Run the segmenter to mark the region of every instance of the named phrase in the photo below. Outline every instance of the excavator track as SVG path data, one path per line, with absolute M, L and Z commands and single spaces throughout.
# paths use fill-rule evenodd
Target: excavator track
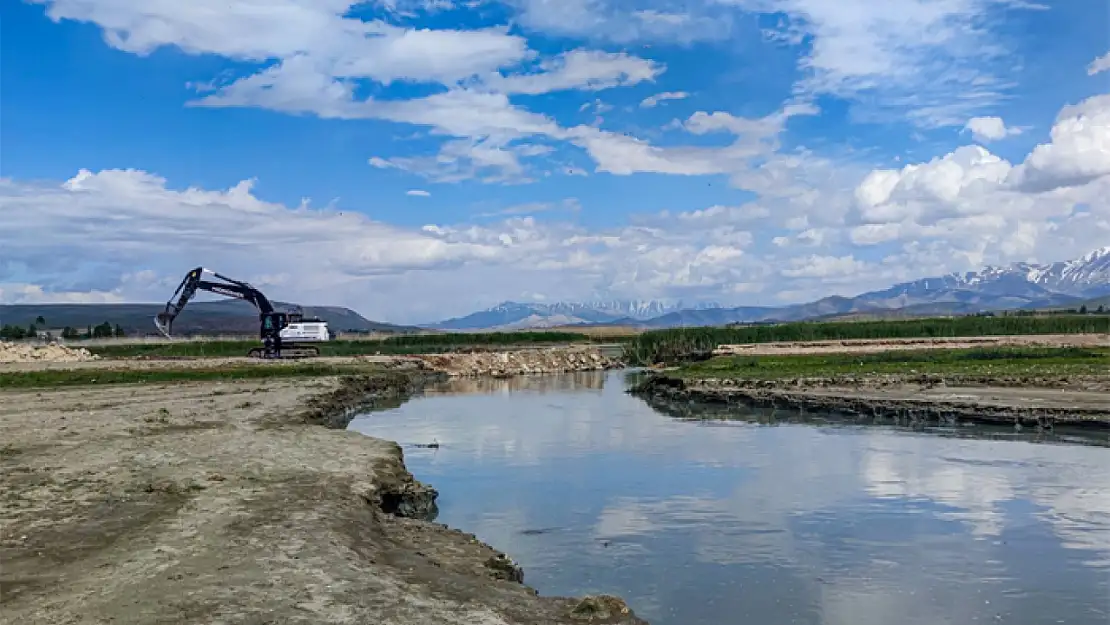
M 320 353 L 318 348 L 314 346 L 283 346 L 279 359 L 285 360 L 288 359 L 296 359 L 318 357 Z M 258 347 L 251 349 L 248 353 L 248 357 L 261 359 L 265 358 L 264 348 Z

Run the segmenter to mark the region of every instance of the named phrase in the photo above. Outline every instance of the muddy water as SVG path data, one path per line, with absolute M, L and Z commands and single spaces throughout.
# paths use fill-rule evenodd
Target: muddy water
M 524 568 L 526 582 L 547 596 L 606 592 L 622 596 L 652 625 L 811 624 L 846 625 L 966 625 L 984 623 L 1107 625 L 1110 621 L 1110 449 L 995 431 L 918 432 L 887 427 L 846 427 L 817 422 L 768 425 L 714 412 L 709 419 L 671 417 L 624 393 L 624 372 L 610 372 L 498 381 L 451 382 L 395 409 L 355 419 L 350 428 L 402 443 L 410 470 L 441 491 L 439 521 L 469 531 L 513 556 Z M 438 442 L 438 449 L 416 447 Z

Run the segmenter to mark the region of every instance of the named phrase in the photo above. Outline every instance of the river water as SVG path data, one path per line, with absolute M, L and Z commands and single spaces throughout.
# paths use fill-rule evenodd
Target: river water
M 824 423 L 771 424 L 684 409 L 682 418 L 668 415 L 627 394 L 624 371 L 499 380 L 455 381 L 441 385 L 399 407 L 358 417 L 349 428 L 401 443 L 413 475 L 440 490 L 438 521 L 474 534 L 513 557 L 524 568 L 525 582 L 544 595 L 576 596 L 602 592 L 620 596 L 653 625 L 927 625 L 988 623 L 1106 625 L 1110 622 L 1110 448 L 1035 440 L 1034 435 L 976 431 L 924 432 L 877 426 L 840 426 Z M 416 446 L 438 442 L 436 450 Z

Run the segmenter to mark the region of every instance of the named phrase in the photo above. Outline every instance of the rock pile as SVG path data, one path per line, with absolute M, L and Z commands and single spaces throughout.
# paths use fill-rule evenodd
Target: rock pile
M 39 346 L 28 344 L 15 343 L 0 341 L 0 363 L 35 362 L 78 362 L 96 360 L 100 357 L 83 348 L 71 348 L 57 344 L 43 345 Z
M 424 355 L 417 356 L 431 367 L 452 376 L 465 377 L 481 376 L 502 377 L 521 375 L 603 370 L 621 367 L 623 363 L 604 355 L 595 348 L 551 348 L 547 349 L 527 349 L 515 351 L 490 353 L 486 352 Z

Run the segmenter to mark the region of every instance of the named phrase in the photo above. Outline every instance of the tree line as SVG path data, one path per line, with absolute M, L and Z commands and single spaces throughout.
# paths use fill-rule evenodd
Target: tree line
M 77 340 L 99 338 L 110 338 L 127 336 L 121 325 L 106 321 L 97 325 L 89 325 L 82 330 L 66 325 L 61 331 L 61 338 L 69 340 Z M 53 333 L 47 330 L 47 320 L 42 316 L 38 316 L 34 321 L 26 327 L 9 324 L 0 325 L 0 340 L 14 341 L 41 337 L 47 340 L 53 340 Z

